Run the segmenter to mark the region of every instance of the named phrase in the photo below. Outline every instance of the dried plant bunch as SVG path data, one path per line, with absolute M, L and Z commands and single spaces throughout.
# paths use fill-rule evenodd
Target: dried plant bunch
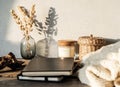
M 32 26 L 33 28 L 33 24 L 35 19 L 35 13 L 36 13 L 35 9 L 35 5 L 32 5 L 30 12 L 24 7 L 23 6 L 19 6 L 17 7 L 19 12 L 20 12 L 21 16 L 20 16 L 13 10 L 11 10 L 11 14 L 13 17 L 15 21 L 19 26 L 21 30 L 22 32 L 23 30 L 24 36 L 28 36 L 30 32 L 34 31 L 33 30 Z
M 37 29 L 39 32 L 39 34 L 44 33 L 45 36 L 53 35 L 53 34 L 57 35 L 57 28 L 55 27 L 57 24 L 58 15 L 56 13 L 55 8 L 51 7 L 50 8 L 48 13 L 48 17 L 46 17 L 46 19 L 44 23 L 40 22 L 37 20 L 35 20 L 35 25 Z

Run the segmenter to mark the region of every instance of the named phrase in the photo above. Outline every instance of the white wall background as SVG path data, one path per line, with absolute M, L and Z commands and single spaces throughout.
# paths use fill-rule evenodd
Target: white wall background
M 81 36 L 87 36 L 91 34 L 95 35 L 93 36 L 98 36 L 106 38 L 117 39 L 119 39 L 120 37 L 120 0 L 0 0 L 0 56 L 4 55 L 11 51 L 12 52 L 18 57 L 20 57 L 19 47 L 20 45 L 20 41 L 22 38 L 23 37 L 21 32 L 19 29 L 19 28 L 11 16 L 9 11 L 11 10 L 9 9 L 15 9 L 16 11 L 16 7 L 19 5 L 25 6 L 28 9 L 30 9 L 32 5 L 32 4 L 36 4 L 36 11 L 37 19 L 44 22 L 45 18 L 47 15 L 49 8 L 50 7 L 54 7 L 59 17 L 57 26 L 58 30 L 58 34 L 55 38 L 56 40 L 63 39 L 72 39 L 79 40 L 77 39 Z M 40 36 L 35 29 L 33 33 L 32 31 L 32 36 L 35 38 L 36 42 L 44 37 L 42 36 Z

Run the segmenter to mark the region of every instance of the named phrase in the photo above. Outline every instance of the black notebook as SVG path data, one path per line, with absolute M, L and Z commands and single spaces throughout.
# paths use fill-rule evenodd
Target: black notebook
M 72 74 L 74 63 L 74 59 L 72 58 L 63 58 L 65 59 L 57 58 L 48 58 L 36 57 L 34 58 L 30 61 L 30 62 L 22 71 L 22 75 L 25 76 L 68 76 Z

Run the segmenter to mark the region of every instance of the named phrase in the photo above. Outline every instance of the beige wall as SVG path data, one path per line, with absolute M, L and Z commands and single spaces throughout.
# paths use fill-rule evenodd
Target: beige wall
M 93 35 L 107 38 L 118 39 L 120 38 L 120 0 L 6 0 L 0 0 L 0 52 L 0 56 L 5 54 L 11 51 L 15 53 L 18 56 L 16 57 L 20 57 L 19 48 L 20 41 L 22 37 L 22 35 L 18 27 L 10 15 L 9 10 L 13 8 L 15 10 L 18 5 L 22 5 L 29 9 L 30 9 L 31 5 L 35 3 L 36 4 L 36 8 L 37 14 L 36 12 L 37 17 L 40 21 L 44 21 L 48 11 L 49 7 L 55 7 L 59 17 L 57 26 L 58 30 L 58 34 L 55 38 L 56 40 L 63 39 L 73 39 L 77 40 L 80 36 L 93 34 Z M 37 32 L 36 29 L 33 33 L 32 31 L 32 36 L 35 38 L 36 42 L 40 39 L 44 38 L 35 32 Z

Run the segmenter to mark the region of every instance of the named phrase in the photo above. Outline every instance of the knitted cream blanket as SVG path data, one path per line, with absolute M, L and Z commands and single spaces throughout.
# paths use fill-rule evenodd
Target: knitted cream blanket
M 95 52 L 89 54 L 85 56 L 83 61 L 81 62 L 85 64 L 85 66 L 83 68 L 79 70 L 79 78 L 81 82 L 89 85 L 92 87 L 115 87 L 113 86 L 118 87 L 120 87 L 120 42 L 117 42 L 117 43 L 110 45 L 106 46 Z

